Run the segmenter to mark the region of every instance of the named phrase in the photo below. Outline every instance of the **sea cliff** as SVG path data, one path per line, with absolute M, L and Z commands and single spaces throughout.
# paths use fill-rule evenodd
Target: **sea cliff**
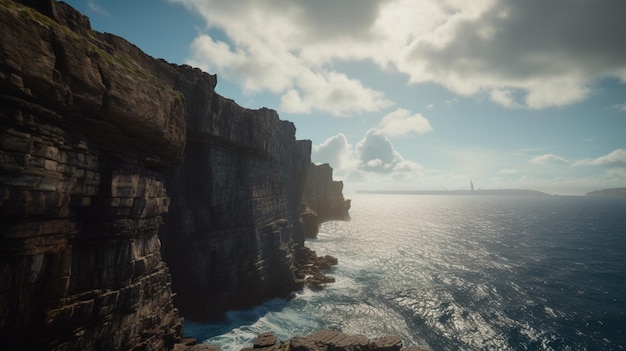
M 89 19 L 62 2 L 25 0 L 20 1 L 0 0 L 0 344 L 23 349 L 120 349 L 169 350 L 182 336 L 182 316 L 208 320 L 217 317 L 227 309 L 252 305 L 270 297 L 281 296 L 299 287 L 296 277 L 297 255 L 304 245 L 305 229 L 301 219 L 302 212 L 320 214 L 313 226 L 324 220 L 348 218 L 349 200 L 344 200 L 340 183 L 334 182 L 327 166 L 313 166 L 310 161 L 311 141 L 297 141 L 293 123 L 280 120 L 275 110 L 249 110 L 216 93 L 217 77 L 185 65 L 181 66 L 154 59 L 120 37 L 91 30 Z

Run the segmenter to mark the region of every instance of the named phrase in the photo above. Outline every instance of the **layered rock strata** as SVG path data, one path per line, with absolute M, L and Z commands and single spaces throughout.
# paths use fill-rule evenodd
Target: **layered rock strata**
M 120 37 L 91 31 L 88 19 L 64 3 L 52 1 L 0 1 L 0 345 L 21 345 L 22 349 L 104 350 L 113 349 L 163 350 L 171 348 L 182 336 L 181 314 L 209 320 L 229 308 L 253 304 L 271 296 L 285 294 L 294 287 L 295 253 L 303 245 L 304 231 L 300 215 L 309 179 L 311 142 L 295 140 L 294 124 L 280 120 L 274 110 L 247 110 L 215 93 L 216 77 L 187 66 L 179 66 L 151 58 Z M 321 202 L 308 206 L 324 213 Z
M 172 270 L 174 289 L 178 293 L 176 303 L 187 317 L 197 320 L 205 320 L 218 317 L 229 308 L 242 308 L 257 304 L 270 296 L 285 296 L 294 289 L 295 250 L 304 244 L 303 230 L 300 221 L 300 203 L 310 159 L 310 142 L 296 142 L 294 124 L 279 120 L 275 112 L 265 109 L 254 111 L 246 110 L 208 90 L 198 96 L 212 96 L 211 103 L 200 109 L 203 101 L 190 99 L 190 104 L 200 111 L 190 116 L 190 123 L 196 127 L 190 129 L 184 163 L 167 173 L 168 193 L 172 201 L 161 238 L 164 245 L 164 257 Z
M 323 272 L 328 270 L 333 266 L 338 264 L 338 259 L 330 255 L 318 256 L 316 252 L 306 247 L 303 247 L 297 251 L 297 263 L 296 278 L 303 286 L 307 286 L 315 291 L 324 288 L 329 283 L 334 283 L 336 278 L 328 276 Z
M 319 165 L 310 164 L 304 196 L 307 207 L 302 215 L 302 217 L 305 227 L 305 235 L 310 238 L 316 237 L 321 223 L 333 220 L 350 220 L 349 210 L 351 205 L 350 200 L 346 200 L 343 195 L 343 181 L 333 181 L 333 170 L 328 163 Z
M 295 337 L 287 341 L 278 341 L 275 335 L 271 332 L 260 334 L 254 343 L 252 348 L 245 348 L 241 351 L 279 351 L 283 350 L 298 351 L 428 351 L 430 349 L 418 346 L 404 347 L 402 341 L 398 336 L 392 335 L 387 335 L 371 339 L 361 335 L 352 335 L 329 329 L 324 329 L 312 333 L 308 335 Z
M 376 338 L 370 338 L 360 335 L 352 335 L 329 329 L 322 329 L 314 332 L 308 335 L 294 337 L 286 341 L 279 341 L 275 335 L 271 332 L 266 332 L 259 335 L 253 343 L 252 347 L 244 348 L 241 351 L 430 351 L 428 347 L 416 346 L 403 347 L 403 342 L 398 336 L 392 335 L 387 335 Z M 219 347 L 207 344 L 198 344 L 195 339 L 189 338 L 183 343 L 176 345 L 174 351 L 220 351 Z

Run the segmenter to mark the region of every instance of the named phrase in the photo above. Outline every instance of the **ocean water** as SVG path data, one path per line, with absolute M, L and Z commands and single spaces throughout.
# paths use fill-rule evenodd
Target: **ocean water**
M 251 310 L 230 311 L 222 322 L 211 324 L 185 322 L 185 333 L 204 342 L 218 345 L 228 351 L 249 347 L 260 332 L 272 331 L 282 340 L 324 328 L 373 337 L 389 334 L 401 335 L 405 346 L 422 345 L 435 350 L 622 350 L 626 348 L 626 198 L 584 197 L 439 196 L 413 195 L 356 195 L 352 196 L 351 222 L 332 222 L 323 224 L 318 238 L 306 243 L 320 255 L 331 254 L 339 259 L 339 264 L 328 272 L 338 280 L 321 291 L 302 290 L 291 300 L 273 299 Z

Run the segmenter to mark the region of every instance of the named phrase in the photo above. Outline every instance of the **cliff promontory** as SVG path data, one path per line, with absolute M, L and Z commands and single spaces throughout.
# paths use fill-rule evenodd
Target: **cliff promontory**
M 311 142 L 295 140 L 295 126 L 268 109 L 248 110 L 215 93 L 216 77 L 186 65 L 180 66 L 150 57 L 121 37 L 92 31 L 88 19 L 63 2 L 26 0 L 0 0 L 0 344 L 2 348 L 84 350 L 88 349 L 169 350 L 182 335 L 182 316 L 198 319 L 214 319 L 227 309 L 255 304 L 269 297 L 284 295 L 298 287 L 295 277 L 298 251 L 304 246 L 305 229 L 300 216 L 305 209 L 317 212 L 323 220 L 347 217 L 348 204 L 328 167 L 310 165 Z

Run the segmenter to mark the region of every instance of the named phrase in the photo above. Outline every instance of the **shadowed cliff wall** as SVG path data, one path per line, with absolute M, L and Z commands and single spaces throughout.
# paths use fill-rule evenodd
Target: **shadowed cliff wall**
M 280 120 L 274 111 L 266 109 L 252 111 L 241 107 L 209 90 L 203 91 L 194 86 L 194 94 L 185 102 L 195 110 L 190 116 L 185 162 L 167 173 L 168 193 L 172 201 L 162 236 L 165 259 L 172 271 L 177 305 L 187 317 L 204 320 L 215 318 L 230 308 L 250 306 L 273 296 L 285 296 L 296 287 L 294 281 L 294 256 L 296 247 L 303 245 L 304 236 L 300 218 L 300 206 L 310 159 L 311 143 L 295 141 L 295 128 L 292 123 Z
M 18 349 L 129 349 L 136 347 L 163 349 L 170 347 L 181 334 L 182 322 L 172 302 L 171 279 L 161 255 L 158 233 L 169 204 L 161 168 L 182 159 L 186 136 L 186 119 L 182 96 L 156 79 L 130 57 L 138 51 L 116 52 L 115 43 L 106 41 L 109 36 L 89 32 L 89 21 L 65 4 L 49 3 L 56 20 L 10 1 L 1 1 L 0 6 L 0 123 L 1 129 L 0 174 L 0 344 Z
M 30 1 L 38 10 L 6 0 L 0 0 L 0 345 L 19 345 L 25 349 L 168 349 L 182 334 L 182 323 L 177 306 L 184 314 L 208 320 L 228 308 L 252 304 L 272 296 L 282 295 L 294 288 L 293 271 L 295 249 L 304 242 L 300 214 L 310 163 L 310 141 L 296 141 L 294 124 L 280 120 L 274 110 L 247 110 L 215 93 L 216 77 L 187 66 L 178 66 L 151 58 L 120 37 L 91 31 L 88 19 L 65 4 L 52 1 Z M 173 290 L 180 297 L 174 303 Z
M 319 223 L 334 220 L 350 220 L 349 214 L 350 200 L 346 200 L 343 195 L 343 181 L 333 181 L 333 169 L 327 164 L 319 164 L 321 165 L 310 164 L 307 174 L 307 181 L 304 194 L 305 201 L 310 208 L 316 212 Z

